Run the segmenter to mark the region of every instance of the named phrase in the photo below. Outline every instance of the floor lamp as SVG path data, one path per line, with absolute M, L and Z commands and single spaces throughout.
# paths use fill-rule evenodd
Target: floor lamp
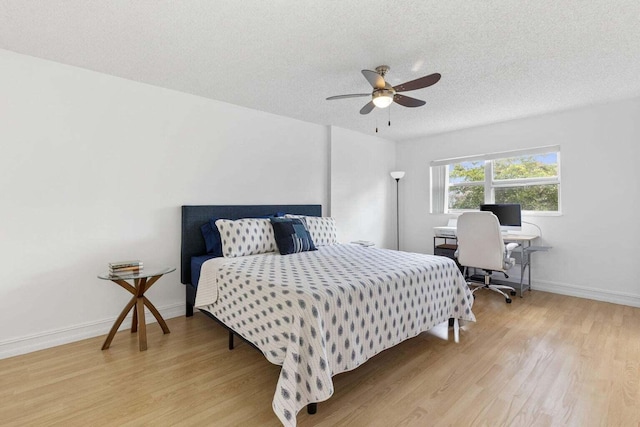
M 394 171 L 390 173 L 391 177 L 396 180 L 396 213 L 397 233 L 397 250 L 399 250 L 399 180 L 405 176 L 405 172 L 403 171 Z

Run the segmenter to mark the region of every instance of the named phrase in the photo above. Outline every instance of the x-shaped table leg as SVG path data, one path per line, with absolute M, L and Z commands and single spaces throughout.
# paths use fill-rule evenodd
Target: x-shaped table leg
M 133 309 L 133 314 L 131 330 L 132 333 L 138 332 L 139 344 L 140 351 L 147 350 L 146 327 L 144 307 L 146 306 L 156 319 L 162 329 L 164 334 L 170 333 L 168 326 L 156 308 L 143 294 L 163 275 L 159 275 L 148 278 L 140 278 L 134 279 L 133 285 L 122 279 L 113 278 L 112 281 L 128 291 L 134 296 L 131 299 L 123 309 L 112 327 L 103 345 L 102 350 L 108 349 L 117 331 L 127 314 Z

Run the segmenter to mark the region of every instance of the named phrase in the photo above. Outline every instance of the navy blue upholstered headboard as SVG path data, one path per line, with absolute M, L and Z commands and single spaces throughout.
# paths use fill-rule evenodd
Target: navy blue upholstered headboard
M 191 206 L 186 204 L 182 209 L 181 254 L 181 283 L 190 285 L 191 277 L 191 257 L 206 254 L 205 243 L 201 233 L 200 227 L 212 218 L 218 218 L 237 219 L 273 215 L 278 212 L 311 216 L 321 216 L 322 212 L 321 205 L 229 205 L 225 206 L 207 205 Z

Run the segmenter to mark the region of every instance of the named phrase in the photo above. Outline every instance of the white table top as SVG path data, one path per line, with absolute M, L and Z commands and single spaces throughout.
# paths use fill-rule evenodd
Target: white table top
M 525 242 L 527 241 L 530 242 L 540 237 L 537 235 L 512 234 L 511 234 L 507 233 L 508 234 L 502 234 L 503 238 L 504 241 L 509 242 Z

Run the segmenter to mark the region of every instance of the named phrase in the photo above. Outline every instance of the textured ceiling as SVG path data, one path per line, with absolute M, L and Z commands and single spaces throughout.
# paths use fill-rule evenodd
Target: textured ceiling
M 640 4 L 639 0 L 437 1 L 324 1 L 244 0 L 172 1 L 0 0 L 0 48 L 319 124 L 329 124 L 373 134 L 377 124 L 382 137 L 398 140 L 627 97 L 640 96 Z M 371 91 L 359 70 L 372 69 L 383 63 L 391 67 L 387 80 L 394 85 L 438 71 L 443 79 L 434 86 L 406 94 L 427 101 L 427 106 L 411 109 L 395 105 L 390 110 L 392 126 L 387 128 L 388 110 L 376 110 L 367 116 L 358 114 L 368 98 L 325 101 L 328 96 Z

